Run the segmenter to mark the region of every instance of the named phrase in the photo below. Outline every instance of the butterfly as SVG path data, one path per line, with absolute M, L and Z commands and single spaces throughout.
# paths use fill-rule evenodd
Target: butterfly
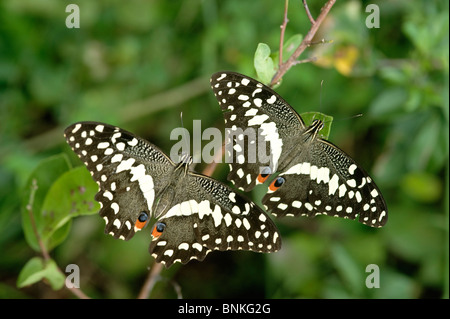
M 359 222 L 372 227 L 381 227 L 387 223 L 387 207 L 381 192 L 372 179 L 351 157 L 332 143 L 320 137 L 319 133 L 325 124 L 320 120 L 315 120 L 307 127 L 302 118 L 283 98 L 270 88 L 251 78 L 235 72 L 218 72 L 211 76 L 211 87 L 223 112 L 227 128 L 226 147 L 230 169 L 228 179 L 240 189 L 247 191 L 271 178 L 273 174 L 278 173 L 269 184 L 268 191 L 262 201 L 265 208 L 276 216 L 305 216 L 312 217 L 322 214 L 352 219 L 359 217 Z M 255 143 L 258 147 L 258 154 L 269 154 L 266 158 L 254 155 Z
M 105 232 L 119 239 L 128 240 L 145 227 L 152 219 L 156 220 L 152 228 L 149 252 L 155 259 L 169 267 L 175 262 L 186 263 L 192 259 L 203 260 L 210 251 L 245 250 L 268 253 L 278 251 L 281 246 L 281 238 L 277 228 L 268 215 L 260 208 L 230 187 L 212 178 L 190 171 L 188 166 L 193 162 L 190 156 L 182 156 L 180 163 L 175 163 L 153 144 L 127 131 L 107 124 L 95 122 L 79 122 L 65 128 L 65 138 L 73 150 L 84 163 L 95 181 L 99 186 L 99 190 L 95 197 L 101 207 L 99 214 L 106 221 Z

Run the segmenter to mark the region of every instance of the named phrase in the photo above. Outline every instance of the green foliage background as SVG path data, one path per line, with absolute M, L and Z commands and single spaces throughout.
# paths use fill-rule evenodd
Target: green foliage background
M 278 253 L 267 255 L 244 252 L 212 253 L 201 263 L 195 261 L 163 270 L 150 298 L 174 298 L 178 289 L 185 298 L 255 297 L 266 298 L 448 298 L 448 178 L 449 174 L 448 5 L 446 1 L 401 1 L 337 1 L 316 38 L 334 41 L 309 47 L 300 59 L 317 56 L 318 62 L 297 65 L 287 73 L 277 91 L 299 112 L 319 111 L 334 117 L 330 138 L 369 171 L 383 192 L 389 208 L 389 222 L 383 229 L 371 229 L 356 222 L 326 217 L 276 220 L 283 237 L 283 249 Z M 172 129 L 180 126 L 179 113 L 183 112 L 184 124 L 191 132 L 193 119 L 202 120 L 202 128 L 213 127 L 223 128 L 222 114 L 209 87 L 209 75 L 220 70 L 232 70 L 255 77 L 253 58 L 259 43 L 266 43 L 276 57 L 284 8 L 284 1 L 198 0 L 171 1 L 3 0 L 0 7 L 0 298 L 73 298 L 67 290 L 41 282 L 17 286 L 20 271 L 30 259 L 29 269 L 42 267 L 36 242 L 24 235 L 29 232 L 25 208 L 30 198 L 31 176 L 38 176 L 48 192 L 36 195 L 36 200 L 51 211 L 65 208 L 61 196 L 70 179 L 51 188 L 57 177 L 73 167 L 81 165 L 64 141 L 63 128 L 78 120 L 95 120 L 117 125 L 148 139 L 168 153 L 173 142 L 168 138 Z M 81 289 L 93 298 L 132 298 L 136 296 L 154 260 L 147 252 L 150 238 L 148 229 L 126 243 L 103 234 L 104 221 L 95 214 L 98 208 L 92 198 L 82 199 L 83 187 L 77 195 L 76 207 L 85 213 L 73 218 L 49 244 L 51 257 L 62 271 L 69 264 L 78 264 L 81 272 Z M 300 0 L 290 0 L 286 39 L 293 39 L 309 30 L 310 25 Z M 81 13 L 81 29 L 67 29 L 65 6 L 70 3 L 78 3 Z M 374 2 L 380 9 L 380 29 L 370 29 L 365 26 L 366 6 Z M 371 263 L 380 267 L 380 288 L 366 289 L 366 267 Z M 226 181 L 227 165 L 217 166 L 213 177 Z M 316 17 L 325 1 L 308 1 L 312 14 Z M 42 160 L 59 162 L 43 171 L 37 170 Z M 251 194 L 257 203 L 265 191 L 262 186 Z M 361 112 L 363 117 L 351 118 Z

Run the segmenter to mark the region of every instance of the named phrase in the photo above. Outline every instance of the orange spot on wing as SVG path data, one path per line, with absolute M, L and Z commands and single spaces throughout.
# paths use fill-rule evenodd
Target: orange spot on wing
M 149 218 L 148 214 L 144 211 L 142 211 L 139 215 L 135 223 L 135 231 L 139 231 L 143 229 L 147 223 L 149 219 Z
M 136 226 L 137 230 L 140 230 L 145 227 L 145 226 L 147 222 L 147 221 L 142 222 L 138 219 L 135 224 L 135 228 Z
M 267 180 L 270 175 L 271 174 L 259 174 L 257 177 L 257 179 L 259 183 L 263 183 Z
M 134 224 L 135 227 L 140 230 L 145 227 L 146 222 L 144 222 L 136 221 L 136 224 Z
M 162 235 L 162 231 L 159 231 L 158 228 L 158 224 L 156 224 L 153 228 L 152 232 L 151 234 L 154 239 L 160 237 Z
M 272 182 L 269 186 L 269 190 L 273 192 L 277 190 L 283 185 L 285 180 L 284 179 L 283 177 L 277 177 L 276 179 L 272 181 Z

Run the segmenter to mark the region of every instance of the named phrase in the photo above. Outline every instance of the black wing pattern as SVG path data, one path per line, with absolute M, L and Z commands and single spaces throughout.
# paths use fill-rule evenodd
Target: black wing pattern
M 322 214 L 353 219 L 359 217 L 361 223 L 374 227 L 382 227 L 387 221 L 387 207 L 380 191 L 368 174 L 349 156 L 333 144 L 318 137 L 318 133 L 323 126 L 323 122 L 316 120 L 307 128 L 297 112 L 282 98 L 270 88 L 249 77 L 233 72 L 219 72 L 211 76 L 211 86 L 223 111 L 227 128 L 239 132 L 252 128 L 259 130 L 265 138 L 257 140 L 258 147 L 262 144 L 263 149 L 270 147 L 270 165 L 258 159 L 255 163 L 248 163 L 243 159 L 250 158 L 249 150 L 240 146 L 236 147 L 242 153 L 241 161 L 236 161 L 236 157 L 231 157 L 229 179 L 238 187 L 247 191 L 251 189 L 257 184 L 266 181 L 271 173 L 279 172 L 278 176 L 269 184 L 269 191 L 263 199 L 263 204 L 274 216 L 296 216 L 301 215 L 311 217 Z M 233 136 L 226 140 L 228 149 L 234 149 L 238 139 Z
M 164 262 L 167 266 L 176 261 L 185 263 L 192 259 L 203 260 L 208 252 L 215 250 L 223 251 L 230 250 L 246 250 L 269 253 L 281 249 L 281 238 L 276 226 L 263 210 L 227 186 L 211 178 L 198 174 L 189 172 L 182 188 L 186 191 L 177 193 L 177 201 L 167 212 L 163 214 L 157 223 L 161 223 L 165 227 L 164 232 L 157 232 L 155 228 L 152 233 L 153 237 L 150 250 L 158 262 Z
M 153 145 L 131 133 L 114 126 L 97 122 L 79 122 L 66 128 L 65 135 L 67 141 L 74 151 L 84 163 L 99 186 L 99 190 L 94 199 L 102 205 L 99 213 L 106 221 L 105 232 L 117 238 L 128 240 L 134 236 L 135 232 L 142 229 L 151 217 L 156 195 L 163 189 L 166 183 L 165 177 L 174 167 L 172 161 Z M 147 219 L 143 218 L 140 213 L 147 214 Z
M 80 122 L 70 126 L 64 131 L 67 142 L 84 163 L 99 186 L 99 191 L 94 198 L 101 203 L 100 214 L 106 222 L 105 232 L 117 238 L 128 240 L 133 237 L 136 231 L 141 230 L 153 217 L 157 220 L 152 229 L 152 240 L 149 250 L 158 262 L 164 263 L 168 267 L 175 262 L 187 263 L 191 259 L 203 260 L 208 252 L 215 250 L 248 250 L 260 252 L 276 252 L 281 246 L 281 239 L 274 223 L 262 210 L 227 186 L 211 178 L 190 172 L 188 168 L 189 162 L 185 160 L 176 165 L 157 147 L 127 131 L 107 124 L 95 122 Z

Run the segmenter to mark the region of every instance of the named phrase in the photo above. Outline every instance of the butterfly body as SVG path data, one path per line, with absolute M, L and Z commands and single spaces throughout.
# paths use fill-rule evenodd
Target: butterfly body
M 269 161 L 258 160 L 254 162 L 247 160 L 251 157 L 248 150 L 241 146 L 234 146 L 242 141 L 250 143 L 252 138 L 241 137 L 238 133 L 226 139 L 229 150 L 237 150 L 231 157 L 229 178 L 238 188 L 248 191 L 268 179 L 270 174 L 279 173 L 269 185 L 269 189 L 262 201 L 267 210 L 276 216 L 305 216 L 312 217 L 322 214 L 352 219 L 359 217 L 360 222 L 372 227 L 381 227 L 387 222 L 387 209 L 386 204 L 378 188 L 367 173 L 348 155 L 332 143 L 320 137 L 319 133 L 324 123 L 316 119 L 308 127 L 297 112 L 280 96 L 270 88 L 245 75 L 233 72 L 218 72 L 211 77 L 211 86 L 224 114 L 226 126 L 231 126 L 231 131 L 244 131 L 250 128 L 258 130 L 258 148 L 269 150 Z
M 227 186 L 213 179 L 189 170 L 190 157 L 185 156 L 180 163 L 176 164 L 154 145 L 124 130 L 107 124 L 95 122 L 80 122 L 69 126 L 65 131 L 67 142 L 84 163 L 99 186 L 99 191 L 94 197 L 101 205 L 100 214 L 106 222 L 105 232 L 116 238 L 130 240 L 136 232 L 144 228 L 152 219 L 156 219 L 152 232 L 152 240 L 149 250 L 158 262 L 162 262 L 168 267 L 175 262 L 187 263 L 191 259 L 203 260 L 211 250 L 249 250 L 259 252 L 276 252 L 281 246 L 281 239 L 276 227 L 264 211 Z

